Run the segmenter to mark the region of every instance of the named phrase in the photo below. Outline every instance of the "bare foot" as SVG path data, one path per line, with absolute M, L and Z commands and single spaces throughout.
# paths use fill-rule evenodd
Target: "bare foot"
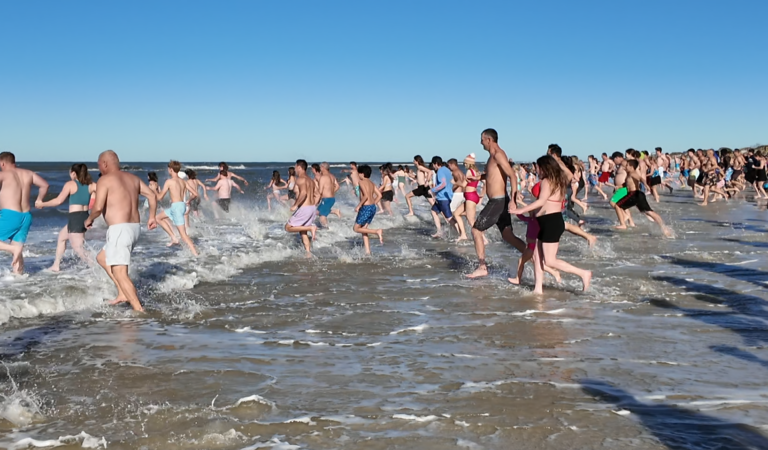
M 707 204 L 705 201 L 704 203 L 700 203 L 697 205 L 702 206 L 707 206 Z
M 583 282 L 583 292 L 585 292 L 589 289 L 591 282 L 592 276 L 592 272 L 588 271 L 586 276 L 582 278 Z
M 468 240 L 468 237 L 465 235 L 461 235 L 455 242 L 457 243 L 463 241 Z
M 310 231 L 312 235 L 312 240 L 314 241 L 318 240 L 318 236 L 317 232 L 318 228 L 317 226 L 312 226 Z
M 533 294 L 536 295 L 543 295 L 543 290 L 541 289 L 534 289 Z
M 382 244 L 384 243 L 383 238 L 383 229 L 379 229 L 377 232 L 378 238 L 379 236 L 380 244 Z
M 53 266 L 49 268 L 48 267 L 47 271 L 56 273 L 61 271 L 59 266 Z
M 179 241 L 173 241 L 169 243 L 168 242 L 167 247 L 171 247 L 177 245 L 181 244 L 180 243 Z
M 520 281 L 519 278 L 515 277 L 516 278 L 508 278 L 508 282 L 514 285 L 520 285 Z
M 433 238 L 441 238 L 442 236 L 442 232 L 438 231 L 438 232 L 430 236 Z
M 662 227 L 662 231 L 665 237 L 671 238 L 673 236 L 672 231 L 671 229 L 665 226 L 666 227 Z
M 12 269 L 13 273 L 19 275 L 23 274 L 23 269 L 22 248 L 17 251 L 12 252 Z
M 118 296 L 118 297 L 112 300 L 107 304 L 112 305 L 116 305 L 122 303 L 124 303 L 130 301 L 126 298 Z
M 405 216 L 414 216 L 416 215 L 412 212 L 410 212 L 410 213 Z
M 551 274 L 555 279 L 558 285 L 562 283 L 562 278 L 560 272 L 553 269 L 553 273 Z
M 589 246 L 589 248 L 593 248 L 595 245 L 597 241 L 597 237 L 593 235 L 589 235 L 587 238 Z
M 625 230 L 627 229 L 627 226 L 625 225 L 618 225 L 614 227 L 614 229 Z
M 634 228 L 636 227 L 636 224 L 634 222 L 630 222 L 629 225 L 629 227 Z
M 487 267 L 486 266 L 482 266 L 477 269 L 472 273 L 465 276 L 468 278 L 473 279 L 485 277 L 488 275 Z
M 313 257 L 312 253 L 310 252 L 306 252 L 305 257 L 305 258 L 310 259 Z

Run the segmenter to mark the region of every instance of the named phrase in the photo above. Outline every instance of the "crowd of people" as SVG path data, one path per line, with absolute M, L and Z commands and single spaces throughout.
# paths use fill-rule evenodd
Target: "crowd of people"
M 361 234 L 366 254 L 371 254 L 369 237 L 374 236 L 383 244 L 383 230 L 371 227 L 376 214 L 395 214 L 390 204 L 404 200 L 410 217 L 415 215 L 413 204 L 419 197 L 428 202 L 436 230 L 432 237 L 441 239 L 454 227 L 458 242 L 472 239 L 478 259 L 477 268 L 466 277 L 473 279 L 488 276 L 485 231 L 496 225 L 503 239 L 521 253 L 515 276 L 508 281 L 520 285 L 525 264 L 532 261 L 534 272 L 534 293 L 543 293 L 544 272 L 561 281 L 561 271 L 581 277 L 585 292 L 590 286 L 592 273 L 558 258 L 559 241 L 566 231 L 594 245 L 597 238 L 581 228 L 592 190 L 615 210 L 619 230 L 635 226 L 630 210 L 635 207 L 657 225 L 664 235 L 672 236 L 662 218 L 651 208 L 646 193 L 659 203 L 661 190 L 687 189 L 704 206 L 717 201 L 726 201 L 751 188 L 756 199 L 767 198 L 766 153 L 750 150 L 693 150 L 673 156 L 656 147 L 654 154 L 633 149 L 589 158 L 584 162 L 575 156 L 564 156 L 561 147 L 554 143 L 533 164 L 515 164 L 498 144 L 498 132 L 488 128 L 481 133 L 481 146 L 489 154 L 481 172 L 472 153 L 460 163 L 457 159 L 444 160 L 435 155 L 428 164 L 419 154 L 413 158 L 414 168 L 388 163 L 378 167 L 381 183 L 372 182 L 372 166 L 351 162 L 340 183 L 326 162 L 311 165 L 300 159 L 289 169 L 287 181 L 276 170 L 266 187 L 268 208 L 285 206 L 293 212 L 284 229 L 299 235 L 307 256 L 312 256 L 312 242 L 318 240 L 318 230 L 328 227 L 331 214 L 341 218 L 341 211 L 335 207 L 337 193 L 346 183 L 357 200 L 353 231 Z M 215 192 L 216 200 L 211 202 L 216 217 L 229 212 L 232 189 L 243 191 L 236 179 L 248 186 L 248 180 L 231 172 L 226 163 L 221 162 L 217 176 L 202 183 L 193 169 L 182 170 L 181 162 L 171 161 L 167 168 L 168 178 L 160 189 L 156 172 L 149 172 L 147 184 L 134 174 L 122 171 L 117 154 L 109 149 L 98 156 L 99 181 L 93 182 L 85 164 L 73 164 L 69 180 L 56 198 L 45 201 L 49 185 L 39 174 L 16 166 L 15 156 L 7 151 L 0 154 L 0 250 L 11 253 L 14 273 L 24 272 L 23 248 L 32 222 L 30 203 L 32 185 L 39 188 L 35 208 L 47 208 L 69 203 L 68 224 L 60 230 L 52 271 L 58 271 L 68 241 L 79 258 L 88 259 L 83 236 L 100 215 L 107 223 L 106 244 L 95 258 L 115 284 L 118 294 L 111 304 L 127 302 L 136 310 L 143 310 L 134 285 L 129 276 L 130 256 L 140 236 L 140 196 L 144 197 L 149 231 L 159 226 L 169 235 L 169 247 L 184 242 L 194 256 L 199 254 L 188 232 L 190 215 L 200 215 L 201 196 L 208 203 L 208 192 Z M 513 231 L 513 216 L 526 226 L 524 241 Z M 158 213 L 158 202 L 168 196 L 171 204 Z

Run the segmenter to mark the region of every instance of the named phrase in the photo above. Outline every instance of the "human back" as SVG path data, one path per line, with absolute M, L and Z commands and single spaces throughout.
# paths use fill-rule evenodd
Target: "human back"
M 100 177 L 97 183 L 97 200 L 103 190 L 106 197 L 106 202 L 103 211 L 103 217 L 108 225 L 114 225 L 124 223 L 140 223 L 140 218 L 138 207 L 138 201 L 140 193 L 141 183 L 139 178 L 132 174 L 118 170 L 116 170 Z
M 26 169 L 21 169 L 15 166 L 15 157 L 6 159 L 0 177 L 1 188 L 0 191 L 0 209 L 5 209 L 25 213 L 30 211 L 30 204 L 29 200 L 31 188 L 35 174 L 31 171 Z

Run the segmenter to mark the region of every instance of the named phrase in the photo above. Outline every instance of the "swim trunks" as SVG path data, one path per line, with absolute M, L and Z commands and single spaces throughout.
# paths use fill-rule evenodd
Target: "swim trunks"
M 617 202 L 617 206 L 625 210 L 635 206 L 642 212 L 651 212 L 653 211 L 649 205 L 646 198 L 645 194 L 640 190 L 636 190 L 630 193 L 629 193 L 623 198 Z
M 89 211 L 82 211 L 80 212 L 70 212 L 68 215 L 68 233 L 72 233 L 77 234 L 85 233 L 87 230 L 84 224 L 85 220 L 89 217 Z
M 588 176 L 588 180 L 591 186 L 596 186 L 598 183 L 597 177 L 595 174 L 591 174 Z
M 547 243 L 558 243 L 565 230 L 565 223 L 561 212 L 556 212 L 537 217 L 536 220 L 539 226 L 539 232 L 537 238 L 540 242 Z
M 359 210 L 355 222 L 357 225 L 364 226 L 371 223 L 376 213 L 377 209 L 375 205 L 363 205 Z
M 611 198 L 610 203 L 615 204 L 623 198 L 628 194 L 628 191 L 626 187 L 621 187 L 623 188 L 618 189 Z
M 657 176 L 650 177 L 649 183 L 651 187 L 654 187 L 661 184 L 662 182 L 661 177 L 657 175 Z
M 336 199 L 331 197 L 332 198 L 323 198 L 319 204 L 317 208 L 317 212 L 319 216 L 323 217 L 327 217 L 331 212 L 333 206 L 334 206 Z
M 124 223 L 109 226 L 106 236 L 106 244 L 103 249 L 105 252 L 107 266 L 130 266 L 131 254 L 140 235 L 140 223 Z
M 190 201 L 190 211 L 191 211 L 195 212 L 199 210 L 199 206 L 201 201 L 199 197 L 196 197 Z
M 606 183 L 610 180 L 611 174 L 610 172 L 602 172 L 598 180 L 601 183 Z
M 288 225 L 293 227 L 297 227 L 312 226 L 315 220 L 317 209 L 313 204 L 308 206 L 303 206 L 297 209 L 288 221 Z
M 394 200 L 394 192 L 390 190 L 391 191 L 386 191 L 382 193 L 382 201 L 391 202 Z
M 169 209 L 165 210 L 166 213 L 171 220 L 172 223 L 176 226 L 185 226 L 185 220 L 184 216 L 186 211 L 186 206 L 185 202 L 174 202 Z
M 454 212 L 464 203 L 465 199 L 464 193 L 460 192 L 454 192 L 453 197 L 450 204 L 450 209 L 452 213 Z
M 288 197 L 290 200 L 294 200 L 296 199 L 296 195 L 294 191 L 293 190 L 289 190 L 288 193 Z
M 506 197 L 501 197 L 491 198 L 483 209 L 479 214 L 473 228 L 481 231 L 485 231 L 495 224 L 501 233 L 508 227 L 512 228 L 511 216 L 509 212 L 509 206 L 510 198 Z
M 438 214 L 442 213 L 446 219 L 452 218 L 451 205 L 451 200 L 436 200 L 434 204 L 431 209 L 434 212 Z
M 0 212 L 0 241 L 6 241 L 11 240 L 23 244 L 26 242 L 27 237 L 32 221 L 32 216 L 30 212 L 24 213 L 3 208 Z
M 229 212 L 229 210 L 231 199 L 229 198 L 225 198 L 227 199 L 218 199 L 217 202 L 218 204 L 224 212 Z
M 417 197 L 421 197 L 430 198 L 432 197 L 432 195 L 429 188 L 423 185 L 419 185 L 416 189 L 412 190 L 412 194 Z
M 360 196 L 360 187 L 358 186 L 354 186 L 354 190 L 355 194 L 359 199 Z

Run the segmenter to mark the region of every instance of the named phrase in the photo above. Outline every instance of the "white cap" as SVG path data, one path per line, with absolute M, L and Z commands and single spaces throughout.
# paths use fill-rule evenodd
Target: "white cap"
M 188 177 L 186 173 L 182 171 L 179 171 L 178 174 L 179 178 L 184 179 L 188 179 Z

